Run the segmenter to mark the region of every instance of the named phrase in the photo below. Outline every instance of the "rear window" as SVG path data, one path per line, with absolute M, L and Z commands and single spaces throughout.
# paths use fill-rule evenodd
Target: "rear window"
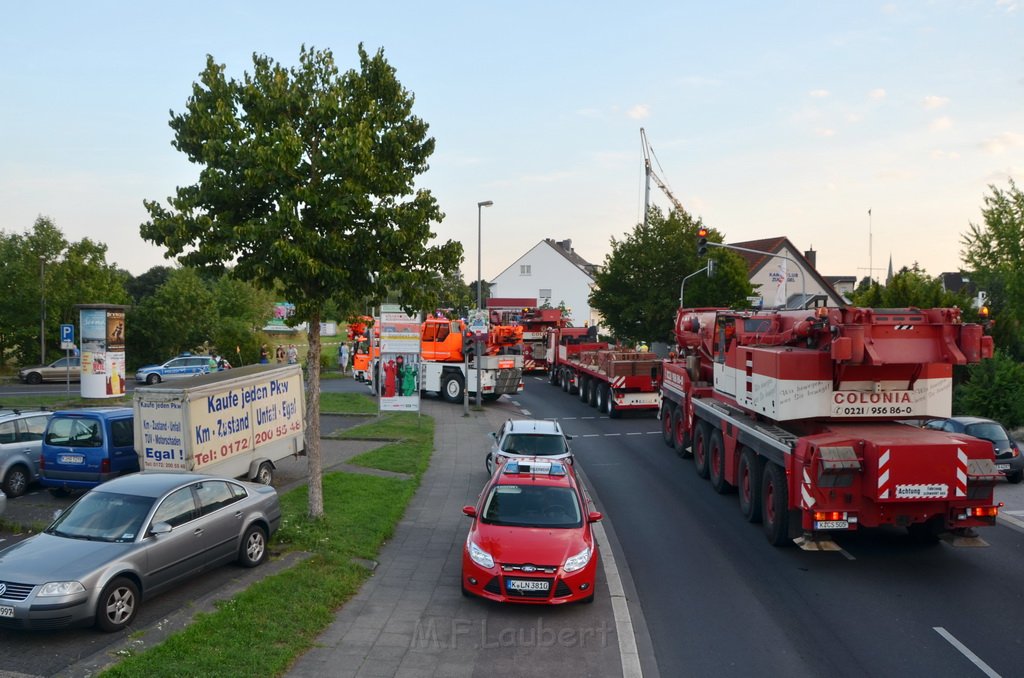
M 51 417 L 48 427 L 45 440 L 46 444 L 74 447 L 101 447 L 103 443 L 103 433 L 100 421 L 89 418 L 67 417 Z
M 969 435 L 995 442 L 1003 442 L 1009 440 L 1001 425 L 988 422 L 984 423 L 971 424 L 965 427 L 965 432 Z
M 547 456 L 563 454 L 568 451 L 564 438 L 559 435 L 515 434 L 506 435 L 502 450 L 511 454 L 538 456 Z

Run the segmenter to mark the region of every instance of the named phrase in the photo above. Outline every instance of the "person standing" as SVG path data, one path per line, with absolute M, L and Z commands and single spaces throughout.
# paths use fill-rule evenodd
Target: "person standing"
M 275 357 L 278 364 L 284 363 L 286 358 L 286 354 L 285 349 L 283 345 L 279 344 L 276 348 Z
M 298 352 L 295 344 L 291 344 L 287 351 L 287 360 L 288 364 L 297 364 L 298 360 Z
M 269 355 L 266 343 L 263 343 L 260 348 L 259 359 L 259 363 L 264 364 L 269 364 Z
M 345 342 L 341 342 L 339 349 L 339 367 L 342 373 L 346 375 L 349 358 L 349 347 Z

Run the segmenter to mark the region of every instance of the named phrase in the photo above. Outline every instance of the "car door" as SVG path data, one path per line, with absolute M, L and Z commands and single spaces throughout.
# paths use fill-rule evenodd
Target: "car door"
M 174 379 L 183 378 L 189 376 L 189 367 L 187 358 L 176 358 L 165 364 L 164 368 L 161 372 L 164 379 Z
M 237 554 L 245 518 L 244 509 L 244 493 L 232 489 L 240 487 L 226 480 L 214 479 L 207 479 L 196 484 L 195 491 L 200 506 L 201 518 L 210 539 L 209 560 L 213 563 L 233 560 Z
M 143 588 L 150 593 L 168 587 L 202 566 L 209 540 L 205 531 L 198 521 L 200 514 L 192 484 L 174 491 L 164 497 L 157 507 L 150 522 L 150 528 L 157 523 L 168 523 L 172 531 L 161 534 L 147 533 L 147 554 L 143 574 Z
M 50 414 L 40 414 L 40 415 L 25 417 L 18 422 L 18 429 L 17 436 L 20 452 L 31 465 L 31 480 L 38 479 L 39 469 L 39 461 L 43 437 Z

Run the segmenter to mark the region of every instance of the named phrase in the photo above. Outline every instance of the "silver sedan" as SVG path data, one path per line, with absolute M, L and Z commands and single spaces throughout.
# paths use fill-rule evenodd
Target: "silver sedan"
M 42 533 L 0 551 L 0 628 L 31 629 L 53 629 L 94 624 L 104 631 L 118 631 L 132 624 L 141 602 L 202 571 L 235 561 L 246 567 L 257 567 L 267 558 L 269 538 L 280 525 L 281 513 L 276 490 L 268 486 L 190 473 L 137 473 L 111 480 L 83 495 Z

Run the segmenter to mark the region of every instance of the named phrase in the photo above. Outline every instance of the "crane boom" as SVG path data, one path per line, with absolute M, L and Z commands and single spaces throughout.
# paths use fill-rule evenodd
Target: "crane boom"
M 645 171 L 646 180 L 645 185 L 644 224 L 646 226 L 650 200 L 650 182 L 652 178 L 660 189 L 664 192 L 676 209 L 681 212 L 686 212 L 680 201 L 676 198 L 668 187 L 660 177 L 654 172 L 652 162 L 653 150 L 650 146 L 646 136 L 645 129 L 641 128 L 640 132 L 644 157 Z

